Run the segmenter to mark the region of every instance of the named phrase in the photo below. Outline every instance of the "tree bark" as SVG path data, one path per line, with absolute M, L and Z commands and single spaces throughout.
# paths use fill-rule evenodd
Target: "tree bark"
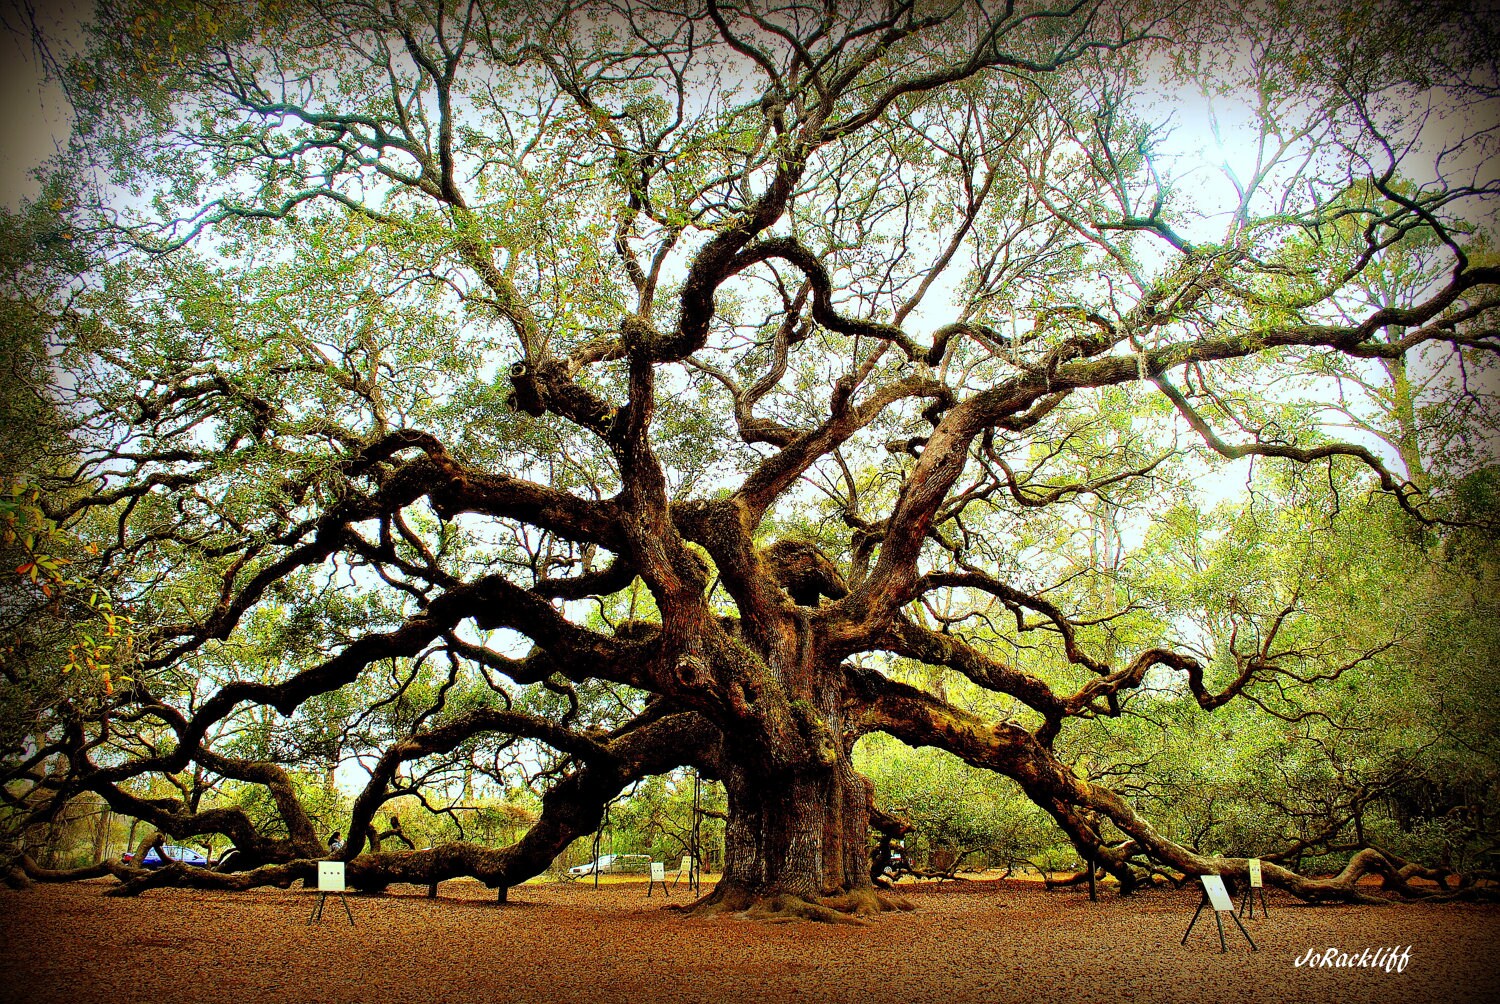
M 787 915 L 822 920 L 847 920 L 858 915 L 908 907 L 904 900 L 876 890 L 870 876 L 868 782 L 853 770 L 846 753 L 829 769 L 776 775 L 748 764 L 734 764 L 724 771 L 729 808 L 725 837 L 726 856 L 722 880 L 693 909 L 699 912 L 748 911 L 750 915 Z
M 728 799 L 724 875 L 713 891 L 693 907 L 699 912 L 748 911 L 752 915 L 793 916 L 836 921 L 891 909 L 910 909 L 905 900 L 876 890 L 871 877 L 869 844 L 871 783 L 854 769 L 850 756 L 852 742 L 845 738 L 839 695 L 825 686 L 816 701 L 797 700 L 792 703 L 793 716 L 804 721 L 780 734 L 802 739 L 802 749 L 782 748 L 769 755 L 765 745 L 725 743 L 720 771 Z

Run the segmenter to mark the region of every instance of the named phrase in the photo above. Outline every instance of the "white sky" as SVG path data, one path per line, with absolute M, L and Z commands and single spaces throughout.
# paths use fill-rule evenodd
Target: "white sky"
M 31 173 L 57 151 L 72 127 L 72 114 L 62 90 L 54 82 L 46 82 L 37 52 L 28 33 L 26 17 L 15 0 L 0 0 L 0 204 L 13 210 L 23 199 L 34 198 L 40 189 Z M 92 0 L 42 0 L 36 12 L 37 24 L 50 36 L 57 39 L 52 55 L 62 57 L 68 44 L 77 37 L 82 13 L 92 8 Z

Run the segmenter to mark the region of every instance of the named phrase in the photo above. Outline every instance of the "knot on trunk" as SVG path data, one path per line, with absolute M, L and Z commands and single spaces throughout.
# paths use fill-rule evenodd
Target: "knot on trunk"
M 533 371 L 525 362 L 518 361 L 510 367 L 509 377 L 513 390 L 509 400 L 513 407 L 534 417 L 539 417 L 545 414 L 546 408 Z
M 708 560 L 694 549 L 685 547 L 680 550 L 678 559 L 673 562 L 674 569 L 690 588 L 700 593 L 707 588 L 710 578 L 710 566 Z
M 507 400 L 511 407 L 534 417 L 541 417 L 549 411 L 556 412 L 603 435 L 610 436 L 618 416 L 618 409 L 606 400 L 574 382 L 570 377 L 567 362 L 556 358 L 547 358 L 530 364 L 520 360 L 510 367 L 509 378 L 512 388 Z
M 675 665 L 675 674 L 679 683 L 687 687 L 692 687 L 711 680 L 707 663 L 700 657 L 691 653 L 683 653 L 678 659 Z
M 813 542 L 786 538 L 773 544 L 762 552 L 762 557 L 775 581 L 801 606 L 817 606 L 822 596 L 836 599 L 844 597 L 848 591 L 846 582 L 837 567 Z
M 790 702 L 789 707 L 796 730 L 804 740 L 803 748 L 808 759 L 807 766 L 818 768 L 832 767 L 837 761 L 840 744 L 830 725 L 819 716 L 811 702 L 804 699 L 797 699 Z

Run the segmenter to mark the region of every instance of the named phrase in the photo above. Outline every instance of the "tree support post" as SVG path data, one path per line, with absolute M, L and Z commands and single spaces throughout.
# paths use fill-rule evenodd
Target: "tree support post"
M 696 896 L 699 892 L 701 867 L 701 821 L 702 817 L 701 774 L 695 767 L 693 771 L 693 813 L 690 834 L 690 858 L 689 877 L 690 889 Z

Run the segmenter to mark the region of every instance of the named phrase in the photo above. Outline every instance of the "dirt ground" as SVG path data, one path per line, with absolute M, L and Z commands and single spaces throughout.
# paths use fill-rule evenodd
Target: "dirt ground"
M 815 1002 L 1148 1002 L 1371 1002 L 1500 1001 L 1500 908 L 1454 905 L 1310 908 L 1272 895 L 1269 915 L 1246 923 L 1260 950 L 1254 954 L 1226 918 L 1229 951 L 1222 955 L 1211 916 L 1201 917 L 1186 948 L 1179 943 L 1197 900 L 1196 894 L 1154 892 L 1123 900 L 1108 892 L 1092 905 L 1082 890 L 1045 891 L 1037 882 L 993 881 L 902 887 L 918 911 L 882 916 L 866 927 L 764 923 L 728 917 L 687 918 L 666 909 L 687 899 L 685 887 L 669 899 L 646 897 L 644 883 L 522 886 L 503 907 L 477 882 L 453 881 L 432 901 L 416 887 L 396 886 L 383 897 L 349 896 L 356 923 L 352 929 L 336 899 L 329 902 L 319 925 L 306 924 L 316 893 L 270 890 L 239 894 L 159 889 L 135 899 L 103 899 L 104 881 L 0 893 L 0 1000 L 23 1002 L 328 1002 L 650 1002 L 654 1001 Z M 1373 950 L 1410 945 L 1406 971 L 1296 967 L 1309 949 Z

